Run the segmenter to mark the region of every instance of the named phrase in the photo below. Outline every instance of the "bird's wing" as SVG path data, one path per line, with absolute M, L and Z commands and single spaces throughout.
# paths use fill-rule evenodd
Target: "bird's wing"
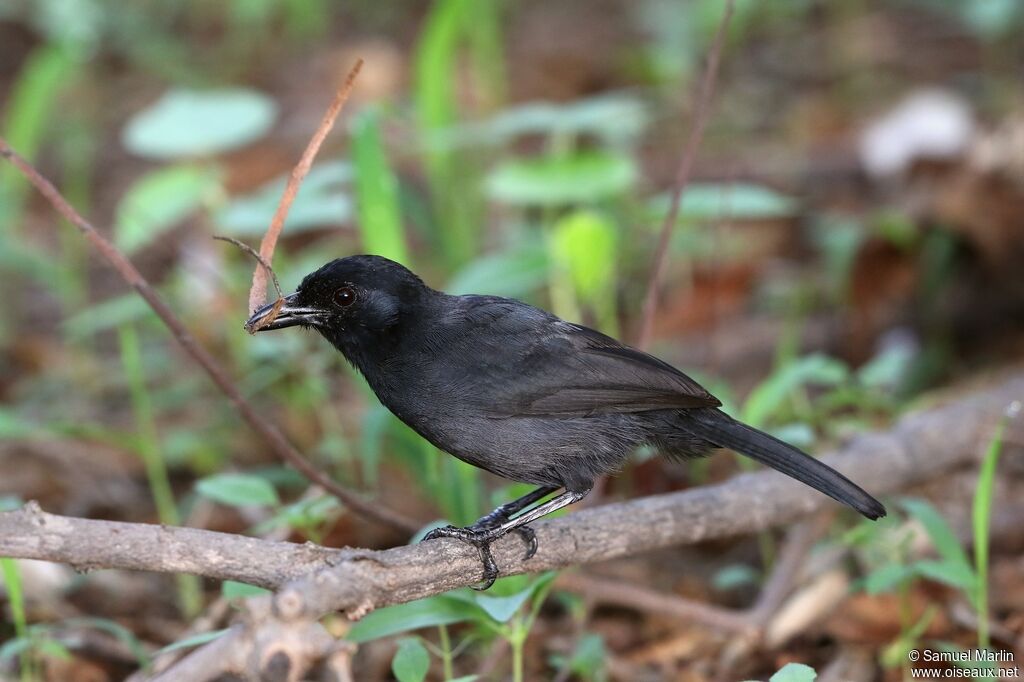
M 495 416 L 582 416 L 613 412 L 640 412 L 660 409 L 714 407 L 721 405 L 720 401 L 687 375 L 651 355 L 629 347 L 592 329 L 566 322 L 543 311 L 508 299 L 473 297 L 473 318 L 489 329 L 488 337 L 502 340 L 493 350 L 495 355 L 516 361 L 511 375 L 506 365 L 502 376 L 511 376 L 511 380 L 501 381 L 496 368 L 480 377 L 481 398 L 490 404 L 482 406 Z

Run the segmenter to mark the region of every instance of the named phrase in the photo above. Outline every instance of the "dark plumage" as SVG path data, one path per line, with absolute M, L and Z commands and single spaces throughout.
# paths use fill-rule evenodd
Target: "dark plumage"
M 844 476 L 792 446 L 730 418 L 718 409 L 720 402 L 689 377 L 664 362 L 591 329 L 562 320 L 547 312 L 515 300 L 490 296 L 453 296 L 431 289 L 405 267 L 381 257 L 365 255 L 336 259 L 307 276 L 270 323 L 271 305 L 256 312 L 246 325 L 252 331 L 299 325 L 314 328 L 333 344 L 364 376 L 382 403 L 431 443 L 465 461 L 503 477 L 540 486 L 536 492 L 497 509 L 467 529 L 440 528 L 428 537 L 453 536 L 480 546 L 488 585 L 498 573 L 489 550 L 490 542 L 513 529 L 523 534 L 534 551 L 536 543 L 526 523 L 586 496 L 598 475 L 616 471 L 635 448 L 646 443 L 672 458 L 699 457 L 718 447 L 729 447 L 809 485 L 873 519 L 886 515 L 882 505 Z M 545 504 L 523 511 L 559 489 L 566 491 Z

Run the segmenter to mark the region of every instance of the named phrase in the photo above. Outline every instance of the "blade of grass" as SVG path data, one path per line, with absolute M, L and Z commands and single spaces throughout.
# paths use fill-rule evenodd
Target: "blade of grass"
M 352 155 L 356 172 L 355 179 L 359 217 L 359 226 L 363 246 L 367 253 L 377 254 L 408 265 L 409 260 L 399 204 L 397 180 L 389 165 L 381 139 L 378 113 L 373 109 L 362 112 L 354 121 L 352 139 Z
M 138 436 L 137 448 L 144 465 L 148 483 L 160 523 L 172 526 L 180 525 L 180 519 L 164 458 L 161 450 L 150 393 L 146 384 L 138 337 L 134 325 L 127 324 L 118 328 L 122 363 L 129 387 Z M 202 607 L 202 591 L 199 577 L 181 574 L 176 576 L 179 606 L 183 614 L 190 618 L 198 614 Z
M 0 569 L 5 587 L 10 610 L 12 615 L 16 637 L 22 640 L 27 640 L 30 635 L 28 628 L 21 578 L 16 561 L 10 558 L 0 558 Z M 32 657 L 26 652 L 19 657 L 20 676 L 23 681 L 28 682 L 37 678 L 34 668 Z
M 975 571 L 977 578 L 977 593 L 974 600 L 978 611 L 978 647 L 985 650 L 990 646 L 988 591 L 989 532 L 995 475 L 1008 420 L 1020 412 L 1021 406 L 1019 402 L 1014 402 L 1005 417 L 1000 420 L 996 427 L 981 465 L 973 505 L 972 519 L 973 523 Z
M 66 48 L 58 45 L 48 45 L 37 49 L 28 58 L 11 90 L 4 125 L 4 136 L 23 152 L 26 158 L 33 159 L 37 156 L 44 136 L 51 127 L 51 113 L 58 109 L 55 102 L 65 85 L 72 81 L 77 62 Z M 21 208 L 24 200 L 25 187 L 12 182 L 15 173 L 5 169 L 0 174 L 0 217 L 4 224 L 16 225 L 20 223 Z

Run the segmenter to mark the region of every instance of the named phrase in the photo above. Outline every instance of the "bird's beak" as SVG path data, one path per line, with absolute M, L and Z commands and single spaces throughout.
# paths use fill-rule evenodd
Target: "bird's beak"
M 252 334 L 258 332 L 278 329 L 305 324 L 317 326 L 324 312 L 319 309 L 299 306 L 296 302 L 297 293 L 293 293 L 273 303 L 268 304 L 256 310 L 244 325 L 245 330 Z

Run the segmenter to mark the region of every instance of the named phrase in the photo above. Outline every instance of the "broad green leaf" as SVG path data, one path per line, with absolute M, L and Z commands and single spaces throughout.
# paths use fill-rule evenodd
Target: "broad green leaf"
M 972 566 L 950 561 L 923 560 L 915 563 L 914 566 L 921 575 L 928 578 L 960 589 L 966 592 L 969 596 L 976 590 L 978 582 Z
M 431 145 L 442 148 L 464 145 L 501 144 L 522 135 L 595 135 L 610 141 L 627 140 L 636 137 L 646 126 L 648 118 L 644 105 L 635 97 L 619 93 L 583 99 L 563 104 L 535 102 L 507 108 L 487 121 L 460 123 L 439 131 L 430 137 Z
M 946 521 L 932 505 L 921 499 L 908 498 L 901 501 L 903 508 L 920 522 L 925 529 L 932 543 L 941 557 L 954 568 L 948 569 L 939 569 L 940 572 L 944 570 L 974 573 L 965 551 L 955 534 Z M 950 571 L 947 575 L 953 575 Z
M 796 213 L 797 207 L 794 199 L 765 187 L 747 183 L 730 183 L 726 184 L 706 183 L 691 183 L 684 192 L 680 208 L 680 217 L 697 220 L 744 219 L 750 220 L 789 217 Z M 652 201 L 652 207 L 658 215 L 664 215 L 668 209 L 670 196 L 659 196 Z
M 530 587 L 518 593 L 502 597 L 492 596 L 485 594 L 475 595 L 477 604 L 493 619 L 500 623 L 504 623 L 511 619 L 524 603 L 529 599 L 534 589 Z
M 449 595 L 440 595 L 424 599 L 375 610 L 353 625 L 346 638 L 358 643 L 430 626 L 445 625 L 475 619 L 481 617 L 480 611 L 474 604 L 453 598 Z
M 817 677 L 816 671 L 811 667 L 804 664 L 796 663 L 789 663 L 769 678 L 769 682 L 813 682 Z
M 915 575 L 916 571 L 913 566 L 906 566 L 896 563 L 888 563 L 874 570 L 864 578 L 864 589 L 872 595 L 895 590 L 901 584 Z
M 445 290 L 453 294 L 482 294 L 521 298 L 543 285 L 548 275 L 548 252 L 535 243 L 510 250 L 503 250 L 477 258 L 456 273 L 449 282 Z
M 290 234 L 349 222 L 352 215 L 352 204 L 347 192 L 352 176 L 351 166 L 346 162 L 332 161 L 315 165 L 306 176 L 291 206 L 284 228 Z M 233 200 L 214 217 L 219 227 L 229 234 L 247 236 L 262 235 L 270 224 L 286 185 L 287 177 L 283 177 L 269 183 L 253 193 Z
M 356 174 L 355 179 L 359 217 L 359 227 L 365 252 L 383 256 L 402 263 L 409 263 L 398 198 L 398 182 L 390 167 L 381 141 L 377 113 L 371 109 L 361 113 L 353 123 L 352 152 Z
M 808 384 L 827 385 L 837 385 L 847 378 L 848 371 L 845 365 L 839 361 L 820 354 L 813 354 L 798 359 L 782 367 L 752 391 L 744 405 L 742 412 L 743 420 L 756 427 L 764 426 L 771 416 L 779 409 L 783 402 L 794 390 Z
M 861 383 L 867 387 L 877 389 L 890 388 L 901 384 L 909 369 L 915 354 L 915 349 L 910 343 L 890 345 L 865 364 L 857 371 L 857 376 Z
M 556 206 L 590 202 L 623 193 L 634 184 L 637 174 L 635 163 L 630 157 L 610 152 L 588 151 L 569 156 L 553 156 L 505 161 L 492 171 L 486 182 L 486 189 L 492 199 L 509 204 L 529 206 Z
M 131 253 L 147 245 L 194 212 L 203 204 L 204 200 L 219 184 L 219 173 L 213 169 L 190 165 L 179 165 L 155 170 L 143 176 L 132 185 L 118 204 L 114 234 L 115 242 L 122 250 Z
M 392 661 L 392 671 L 398 682 L 422 682 L 426 677 L 430 663 L 429 653 L 418 638 L 404 638 L 398 641 L 398 649 Z
M 245 598 L 270 594 L 270 590 L 256 586 L 231 580 L 227 580 L 222 583 L 221 594 L 227 600 Z
M 122 142 L 129 151 L 143 157 L 166 160 L 190 157 L 206 157 L 243 146 L 261 137 L 269 130 L 277 115 L 277 107 L 273 100 L 259 92 L 243 89 L 226 89 L 201 91 L 172 88 L 151 106 L 135 114 L 122 132 Z
M 564 216 L 552 226 L 551 244 L 552 258 L 555 264 L 568 272 L 577 291 L 581 298 L 592 305 L 600 305 L 610 299 L 614 299 L 615 285 L 615 267 L 618 245 L 618 237 L 615 225 L 599 214 L 591 211 L 577 211 Z
M 147 317 L 156 317 L 152 310 L 144 300 L 133 292 L 128 294 L 120 295 L 90 306 L 66 319 L 63 323 L 64 330 L 73 338 L 80 339 L 102 331 L 108 330 Z
M 550 583 L 555 574 L 550 572 L 537 576 L 523 575 L 511 576 L 501 579 L 486 593 L 465 590 L 451 593 L 452 598 L 472 601 L 482 609 L 492 619 L 500 623 L 504 623 L 511 619 L 524 603 L 540 590 Z
M 199 480 L 196 484 L 196 489 L 198 493 L 208 498 L 226 505 L 239 507 L 254 505 L 275 506 L 279 504 L 279 498 L 275 489 L 268 481 L 257 476 L 246 474 L 227 473 L 210 476 Z

